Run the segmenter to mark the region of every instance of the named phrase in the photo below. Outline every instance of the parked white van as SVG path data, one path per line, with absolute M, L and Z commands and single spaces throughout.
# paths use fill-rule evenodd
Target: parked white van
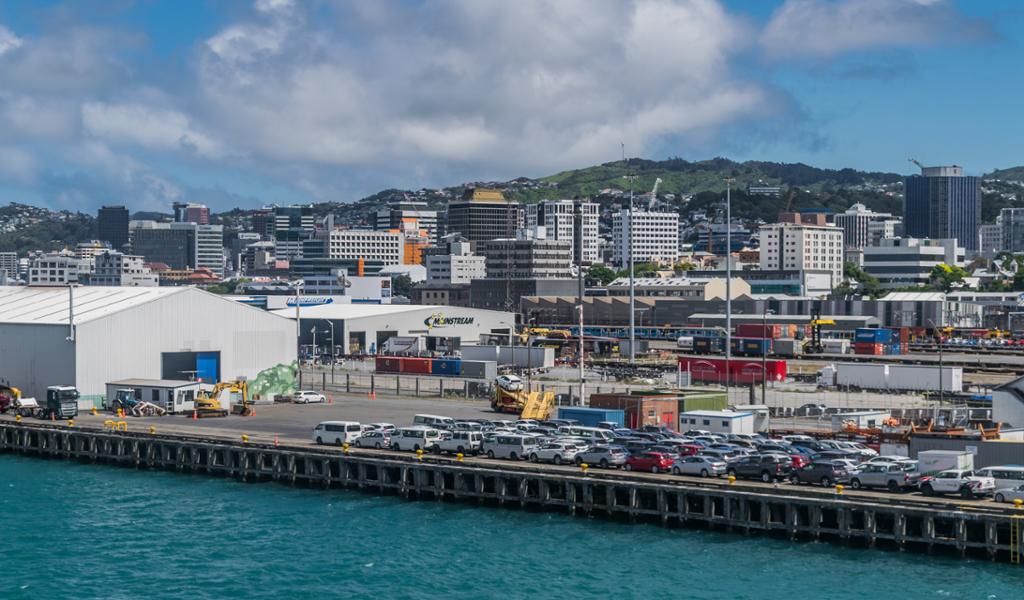
M 569 437 L 581 439 L 591 444 L 608 444 L 614 441 L 614 434 L 608 430 L 599 428 L 573 425 L 574 426 L 561 426 L 557 428 L 557 434 L 562 437 Z
M 979 476 L 992 477 L 995 481 L 996 485 L 996 489 L 1011 488 L 1015 488 L 1024 483 L 1024 466 L 1016 465 L 1005 465 L 982 468 L 975 471 L 975 475 Z
M 438 447 L 443 452 L 469 454 L 476 454 L 480 453 L 483 442 L 483 434 L 479 431 L 471 431 L 464 430 L 460 431 L 454 431 L 439 442 Z
M 341 445 L 345 443 L 351 443 L 362 434 L 363 429 L 360 423 L 347 421 L 327 421 L 317 424 L 313 431 L 313 440 L 318 444 L 326 444 Z
M 419 425 L 445 429 L 453 429 L 455 424 L 454 419 L 445 416 L 422 414 L 414 415 L 413 424 L 415 425 Z
M 422 450 L 427 451 L 436 450 L 442 439 L 442 435 L 440 431 L 432 427 L 420 425 L 416 425 L 408 427 L 404 427 L 392 432 L 391 439 L 391 448 L 394 450 Z
M 538 441 L 535 436 L 519 434 L 504 434 L 495 436 L 492 440 L 483 442 L 482 451 L 490 458 L 508 458 L 514 460 L 519 460 L 526 459 L 530 453 L 538 448 Z

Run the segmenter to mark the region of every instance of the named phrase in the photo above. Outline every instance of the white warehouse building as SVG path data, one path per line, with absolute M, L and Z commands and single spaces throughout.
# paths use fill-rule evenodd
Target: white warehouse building
M 507 336 L 514 319 L 513 313 L 500 311 L 459 307 L 391 304 L 336 304 L 332 303 L 300 308 L 299 314 L 302 343 L 304 347 L 313 343 L 313 331 L 316 330 L 316 346 L 322 350 L 334 346 L 343 354 L 375 354 L 380 352 L 389 337 L 457 338 L 459 345 L 475 345 L 480 343 L 482 334 L 503 334 Z M 270 311 L 294 321 L 296 310 L 291 308 Z M 332 334 L 336 337 L 332 342 Z
M 129 379 L 184 380 L 195 378 L 209 383 L 240 377 L 255 379 L 260 371 L 281 364 L 290 364 L 296 359 L 295 326 L 291 320 L 192 287 L 10 287 L 0 288 L 0 379 L 22 390 L 27 397 L 44 398 L 48 385 L 74 385 L 84 397 L 105 395 L 107 382 Z

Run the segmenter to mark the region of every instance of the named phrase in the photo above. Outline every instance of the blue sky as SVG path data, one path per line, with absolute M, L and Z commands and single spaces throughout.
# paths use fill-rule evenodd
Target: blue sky
M 215 208 L 310 201 L 351 201 L 384 188 L 452 185 L 466 181 L 543 175 L 616 159 L 624 142 L 630 155 L 654 158 L 677 156 L 695 160 L 716 156 L 805 163 L 826 167 L 911 172 L 908 156 L 930 164 L 957 163 L 976 174 L 1024 163 L 1018 147 L 1024 128 L 1018 113 L 1024 82 L 1019 73 L 1024 33 L 1024 3 L 1013 0 L 647 0 L 625 1 L 569 0 L 500 2 L 488 0 L 333 2 L 322 0 L 187 1 L 123 0 L 63 2 L 6 0 L 0 4 L 0 200 L 88 211 L 106 203 L 124 203 L 136 210 L 160 210 L 177 200 L 205 202 Z

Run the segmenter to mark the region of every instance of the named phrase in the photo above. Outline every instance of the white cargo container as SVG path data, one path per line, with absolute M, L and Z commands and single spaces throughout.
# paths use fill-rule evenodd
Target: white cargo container
M 848 354 L 850 347 L 850 340 L 846 339 L 835 339 L 823 338 L 821 341 L 824 352 L 828 354 Z
M 485 361 L 496 361 L 500 367 L 513 365 L 520 368 L 546 369 L 554 367 L 555 353 L 553 348 L 517 346 L 513 346 L 461 346 L 461 355 L 464 360 Z
M 922 475 L 932 474 L 949 469 L 970 470 L 974 470 L 974 455 L 968 451 L 948 450 L 930 450 L 919 452 L 917 457 L 918 463 L 918 470 Z
M 939 370 L 938 366 L 914 365 L 889 365 L 888 372 L 888 389 L 897 390 L 930 391 L 936 391 L 940 389 Z M 943 366 L 941 388 L 946 392 L 961 392 L 963 388 L 963 371 L 961 366 Z
M 840 388 L 877 389 L 888 389 L 886 384 L 889 365 L 884 364 L 856 363 L 837 363 L 836 368 L 836 386 Z

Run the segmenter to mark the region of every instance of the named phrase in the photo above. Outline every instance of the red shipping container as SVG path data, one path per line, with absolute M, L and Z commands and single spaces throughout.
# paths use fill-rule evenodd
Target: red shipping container
M 375 360 L 375 368 L 376 372 L 385 373 L 385 372 L 392 373 L 400 372 L 401 366 L 401 358 L 393 356 L 377 356 Z
M 854 354 L 865 355 L 882 355 L 884 352 L 884 345 L 866 342 L 855 342 L 853 345 Z
M 404 357 L 400 359 L 400 370 L 402 373 L 425 374 L 430 374 L 432 371 L 432 360 L 428 358 L 412 358 Z
M 726 359 L 698 358 L 684 358 L 678 359 L 681 370 L 690 372 L 693 380 L 698 381 L 725 383 L 726 379 Z M 758 383 L 762 381 L 762 361 L 757 358 L 740 359 L 736 358 L 731 360 L 728 366 L 730 383 Z M 767 381 L 784 381 L 787 376 L 787 362 L 783 360 L 765 360 L 764 364 Z
M 782 337 L 793 337 L 789 334 L 791 326 L 772 324 L 766 326 L 762 324 L 747 323 L 737 325 L 735 337 L 762 338 L 767 338 L 776 339 Z

